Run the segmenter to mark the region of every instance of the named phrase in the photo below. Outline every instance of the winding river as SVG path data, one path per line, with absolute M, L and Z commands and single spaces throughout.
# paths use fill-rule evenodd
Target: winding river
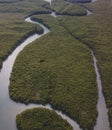
M 24 48 L 24 47 L 37 39 L 50 32 L 50 30 L 40 23 L 32 21 L 30 18 L 31 17 L 29 17 L 25 19 L 26 22 L 30 22 L 34 24 L 38 24 L 44 29 L 44 33 L 41 35 L 36 34 L 32 35 L 29 37 L 15 49 L 12 53 L 3 63 L 3 65 L 0 74 L 0 130 L 17 130 L 16 125 L 15 118 L 16 120 L 16 115 L 27 109 L 31 108 L 38 107 L 46 108 L 52 110 L 52 108 L 49 104 L 45 106 L 41 105 L 33 104 L 26 105 L 21 103 L 17 103 L 12 101 L 9 96 L 9 92 L 8 87 L 10 83 L 10 78 L 13 66 L 14 63 L 17 56 Z M 97 60 L 94 54 L 91 49 L 91 53 L 92 53 L 95 70 L 98 87 L 98 91 L 99 97 L 97 105 L 98 112 L 98 116 L 96 125 L 94 128 L 94 130 L 110 130 L 108 116 L 108 109 L 107 111 L 105 100 L 102 91 L 102 85 L 98 68 L 97 64 Z M 67 120 L 74 130 L 81 130 L 81 129 L 78 124 L 60 111 L 55 110 L 57 114 L 61 115 L 62 118 Z M 57 17 L 53 11 L 51 14 L 51 15 L 55 17 Z M 51 0 L 44 0 L 47 1 L 51 4 Z M 89 10 L 88 15 L 92 14 L 91 13 Z
M 8 57 L 6 61 L 3 62 L 3 66 L 0 73 L 0 130 L 17 130 L 15 121 L 16 115 L 23 111 L 24 110 L 31 108 L 38 107 L 46 108 L 52 110 L 52 107 L 49 105 L 44 106 L 42 105 L 31 104 L 27 105 L 19 103 L 13 102 L 9 97 L 9 92 L 8 87 L 10 83 L 10 77 L 12 70 L 13 65 L 18 54 L 23 50 L 25 46 L 39 38 L 46 34 L 50 32 L 48 28 L 47 28 L 43 25 L 37 22 L 32 21 L 30 18 L 31 17 L 29 17 L 25 19 L 25 21 L 30 22 L 35 24 L 39 24 L 44 30 L 44 33 L 41 35 L 35 34 L 26 39 L 23 43 L 14 50 L 12 54 Z M 67 120 L 71 125 L 72 127 L 73 125 L 74 130 L 80 130 L 79 125 L 74 121 L 64 114 L 62 112 L 58 111 L 55 110 L 57 114 L 61 115 L 62 118 Z

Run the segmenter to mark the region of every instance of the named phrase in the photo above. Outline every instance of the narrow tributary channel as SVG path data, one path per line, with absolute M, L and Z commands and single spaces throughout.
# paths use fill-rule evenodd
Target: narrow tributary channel
M 49 104 L 45 106 L 36 104 L 32 104 L 26 105 L 21 103 L 17 103 L 12 101 L 9 96 L 9 91 L 8 87 L 10 83 L 10 78 L 14 62 L 19 53 L 24 49 L 24 47 L 37 39 L 50 32 L 48 28 L 47 28 L 43 25 L 41 23 L 35 22 L 30 19 L 30 17 L 29 17 L 25 19 L 26 22 L 30 22 L 34 24 L 38 24 L 44 29 L 44 33 L 41 35 L 35 34 L 26 39 L 23 43 L 16 48 L 12 53 L 3 63 L 3 65 L 0 74 L 0 130 L 17 130 L 16 125 L 15 118 L 16 120 L 16 115 L 27 109 L 31 108 L 38 107 L 46 108 L 52 110 L 52 108 Z M 95 127 L 94 126 L 94 130 L 110 130 L 109 126 L 108 115 L 107 113 L 108 111 L 106 107 L 105 100 L 102 91 L 102 86 L 99 72 L 97 64 L 97 60 L 93 52 L 92 53 L 94 64 L 96 75 L 98 87 L 98 91 L 99 97 L 97 106 L 98 110 L 98 114 L 97 123 Z M 73 128 L 75 130 L 81 130 L 81 129 L 77 123 L 71 119 L 66 115 L 59 111 L 55 110 L 57 114 L 61 115 L 62 118 L 67 120 Z M 51 0 L 45 0 L 48 1 L 51 5 Z M 51 15 L 55 16 L 54 14 Z

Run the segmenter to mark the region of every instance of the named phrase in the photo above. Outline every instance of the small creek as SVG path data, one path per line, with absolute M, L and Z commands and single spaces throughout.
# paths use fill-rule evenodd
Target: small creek
M 100 75 L 99 70 L 97 64 L 97 60 L 92 50 L 91 53 L 93 57 L 94 64 L 96 76 L 97 83 L 98 89 L 98 100 L 97 107 L 98 113 L 97 122 L 94 128 L 94 130 L 110 130 L 109 122 L 108 115 L 108 109 L 107 109 L 105 100 L 104 96 L 102 92 L 102 84 Z
M 53 110 L 51 106 L 49 104 L 45 106 L 36 104 L 32 104 L 26 105 L 21 103 L 17 103 L 12 101 L 9 96 L 9 92 L 8 87 L 10 83 L 10 78 L 14 62 L 19 53 L 24 49 L 24 47 L 37 39 L 50 32 L 50 30 L 40 23 L 32 21 L 30 18 L 31 17 L 29 17 L 25 19 L 26 22 L 30 22 L 34 24 L 38 24 L 44 29 L 44 33 L 41 35 L 35 34 L 29 37 L 15 49 L 12 53 L 3 63 L 3 65 L 0 74 L 0 130 L 17 130 L 16 125 L 15 118 L 16 120 L 16 115 L 27 109 L 38 107 L 46 108 L 52 110 Z M 97 83 L 98 87 L 98 104 L 97 102 L 98 115 L 97 122 L 94 128 L 94 130 L 110 130 L 108 116 L 108 111 L 106 107 L 105 99 L 102 92 L 102 85 L 100 76 L 97 64 L 97 60 L 92 50 L 91 51 L 91 52 L 93 59 L 96 76 Z M 61 115 L 62 118 L 67 120 L 74 130 L 81 130 L 81 129 L 78 124 L 60 111 L 54 110 L 57 114 Z M 54 11 L 53 13 L 52 11 L 51 15 L 56 18 L 57 17 Z M 91 15 L 92 14 L 88 9 L 87 11 L 87 15 Z M 51 0 L 46 0 L 44 1 L 48 1 L 50 4 L 51 6 Z M 95 1 L 97 0 L 93 0 L 93 2 Z

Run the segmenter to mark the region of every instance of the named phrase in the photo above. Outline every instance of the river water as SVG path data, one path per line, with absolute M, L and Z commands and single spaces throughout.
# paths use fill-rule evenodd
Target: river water
M 26 22 L 30 22 L 34 24 L 38 24 L 44 29 L 44 33 L 41 35 L 35 34 L 26 39 L 22 44 L 17 47 L 7 59 L 3 62 L 3 66 L 0 73 L 0 130 L 17 130 L 16 125 L 15 118 L 16 120 L 16 115 L 27 109 L 38 107 L 46 108 L 52 110 L 52 108 L 49 104 L 45 106 L 42 105 L 32 104 L 27 105 L 19 103 L 13 102 L 9 97 L 9 92 L 8 87 L 10 83 L 10 78 L 13 66 L 14 63 L 17 56 L 24 48 L 24 47 L 37 39 L 50 32 L 48 28 L 47 28 L 43 25 L 41 23 L 35 22 L 30 19 L 30 17 L 29 17 L 25 19 Z M 108 116 L 107 112 L 108 112 L 105 101 L 102 91 L 102 85 L 98 68 L 97 64 L 97 60 L 93 52 L 92 53 L 95 70 L 97 83 L 98 85 L 98 93 L 99 97 L 97 106 L 98 110 L 98 116 L 96 125 L 94 128 L 94 130 L 110 130 Z M 77 123 L 71 119 L 66 115 L 59 111 L 54 110 L 58 113 L 57 114 L 61 115 L 62 118 L 67 120 L 70 123 L 74 130 L 81 130 L 81 129 Z M 51 5 L 51 0 L 45 0 L 48 1 Z M 56 17 L 56 15 L 52 13 L 52 16 Z

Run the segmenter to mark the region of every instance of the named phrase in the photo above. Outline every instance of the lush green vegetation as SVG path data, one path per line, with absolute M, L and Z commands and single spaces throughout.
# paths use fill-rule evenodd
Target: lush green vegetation
M 54 111 L 45 109 L 43 108 L 33 108 L 35 109 L 30 109 L 23 112 L 21 114 L 17 115 L 16 119 L 17 125 L 18 130 L 73 130 L 71 126 L 69 125 L 67 121 L 62 119 L 61 116 L 57 115 Z
M 37 2 L 34 0 L 32 1 L 24 1 L 16 3 L 8 4 L 0 4 L 0 18 L 1 16 L 0 25 L 0 58 L 0 68 L 1 68 L 3 60 L 13 51 L 16 46 L 22 42 L 22 40 L 23 40 L 30 35 L 36 32 L 38 33 L 42 33 L 42 28 L 40 26 L 31 24 L 24 21 L 24 18 L 28 15 L 34 13 L 35 11 L 39 11 L 43 9 L 43 11 L 44 13 L 46 9 L 43 7 L 41 6 L 47 3 L 40 0 L 38 0 L 38 5 Z M 10 3 L 10 0 L 9 1 Z
M 94 71 L 93 62 L 89 49 L 69 34 L 60 23 L 60 18 L 56 20 L 49 15 L 38 15 L 37 18 L 44 22 L 51 30 L 51 32 L 26 47 L 23 52 L 21 52 L 16 61 L 13 70 L 11 78 L 10 91 L 10 95 L 13 100 L 22 102 L 27 103 L 31 102 L 40 103 L 40 102 L 44 104 L 49 103 L 54 107 L 64 112 L 75 120 L 79 122 L 81 126 L 85 129 L 90 129 L 94 126 L 96 118 L 97 113 L 96 109 L 97 95 L 97 91 L 96 80 Z

